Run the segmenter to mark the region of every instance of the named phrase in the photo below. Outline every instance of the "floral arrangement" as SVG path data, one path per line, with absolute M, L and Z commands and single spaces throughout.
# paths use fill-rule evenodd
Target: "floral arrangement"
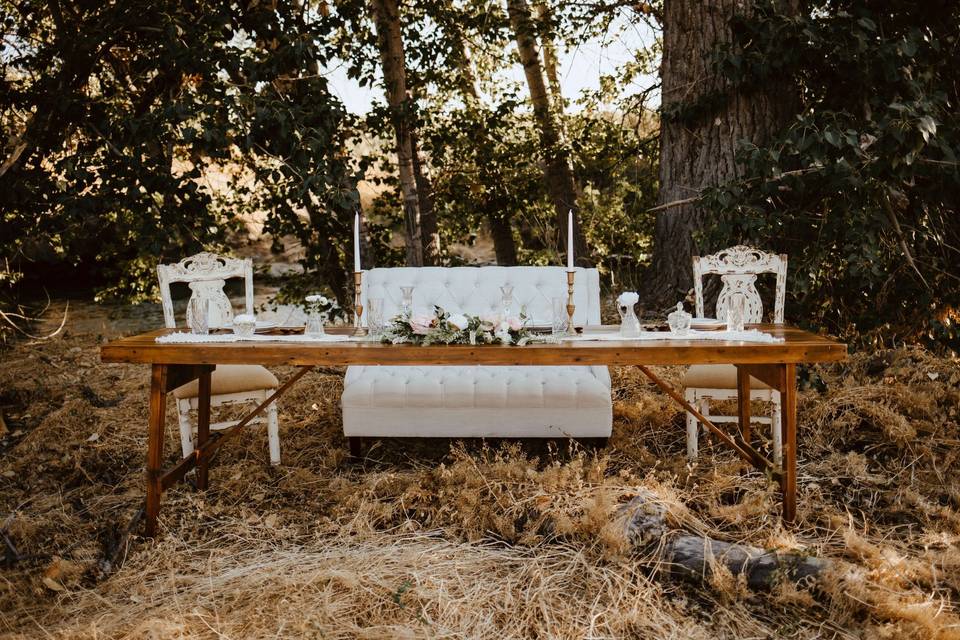
M 311 313 L 316 313 L 328 315 L 333 315 L 340 308 L 336 300 L 320 294 L 313 294 L 305 297 L 305 303 L 304 307 L 306 312 Z
M 463 314 L 451 314 L 440 307 L 435 307 L 433 315 L 398 315 L 390 321 L 381 338 L 382 342 L 395 344 L 410 343 L 421 345 L 438 344 L 505 344 L 521 346 L 543 338 L 532 333 L 526 326 L 526 315 L 505 318 L 499 315 L 470 316 Z

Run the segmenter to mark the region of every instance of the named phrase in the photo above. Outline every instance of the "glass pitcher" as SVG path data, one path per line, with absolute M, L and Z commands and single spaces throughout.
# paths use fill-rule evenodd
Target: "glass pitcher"
M 634 304 L 628 304 L 618 303 L 617 307 L 621 320 L 619 331 L 620 336 L 626 338 L 636 338 L 640 336 L 642 329 L 634 308 Z

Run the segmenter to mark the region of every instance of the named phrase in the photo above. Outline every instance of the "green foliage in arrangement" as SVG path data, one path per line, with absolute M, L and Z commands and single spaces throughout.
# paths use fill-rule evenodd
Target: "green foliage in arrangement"
M 720 219 L 710 238 L 715 247 L 742 240 L 790 254 L 790 316 L 865 342 L 921 339 L 960 348 L 960 166 L 960 5 L 954 2 L 865 2 L 861 0 L 837 0 L 817 4 L 808 15 L 784 16 L 769 2 L 760 3 L 757 15 L 736 25 L 737 43 L 717 55 L 716 63 L 733 82 L 746 86 L 776 77 L 793 77 L 801 91 L 802 110 L 780 136 L 764 147 L 742 144 L 740 158 L 745 169 L 742 180 L 710 190 L 702 200 Z

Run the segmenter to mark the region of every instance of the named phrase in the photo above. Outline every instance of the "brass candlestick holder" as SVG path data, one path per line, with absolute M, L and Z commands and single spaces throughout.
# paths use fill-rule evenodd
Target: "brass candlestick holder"
M 355 292 L 354 301 L 355 310 L 354 331 L 353 336 L 363 336 L 367 334 L 367 330 L 361 326 L 361 319 L 364 308 L 361 301 L 362 283 L 362 271 L 354 271 Z
M 574 293 L 575 271 L 569 270 L 567 271 L 568 299 L 566 307 L 568 317 L 568 322 L 567 331 L 568 335 L 575 335 L 574 318 L 575 307 L 574 302 Z

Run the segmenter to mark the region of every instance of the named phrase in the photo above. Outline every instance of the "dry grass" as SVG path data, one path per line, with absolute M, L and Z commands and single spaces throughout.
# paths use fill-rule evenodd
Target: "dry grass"
M 632 369 L 614 369 L 615 427 L 609 447 L 596 453 L 562 443 L 387 440 L 374 447 L 362 465 L 348 462 L 339 423 L 340 376 L 335 371 L 309 374 L 281 403 L 282 466 L 268 466 L 264 433 L 252 429 L 224 449 L 211 471 L 211 490 L 202 495 L 181 484 L 165 496 L 161 536 L 153 541 L 134 538 L 119 568 L 108 563 L 127 524 L 141 504 L 147 371 L 142 367 L 99 364 L 97 334 L 71 333 L 43 344 L 21 344 L 2 354 L 0 405 L 11 431 L 0 445 L 0 526 L 23 558 L 0 571 L 0 634 L 8 637 L 171 638 L 215 637 L 672 638 L 957 638 L 960 589 L 960 426 L 960 365 L 917 350 L 892 351 L 810 371 L 826 391 L 805 390 L 802 399 L 799 523 L 788 530 L 779 523 L 776 487 L 725 452 L 705 445 L 699 464 L 688 466 L 684 458 L 683 419 L 672 403 Z M 701 585 L 671 582 L 649 557 L 628 546 L 618 509 L 641 490 L 666 504 L 672 526 L 716 538 L 831 557 L 837 566 L 823 586 L 812 590 L 785 585 L 770 593 L 752 593 L 730 574 L 715 570 Z M 172 415 L 166 446 L 172 460 L 179 446 Z M 682 369 L 663 369 L 662 375 L 677 381 Z

